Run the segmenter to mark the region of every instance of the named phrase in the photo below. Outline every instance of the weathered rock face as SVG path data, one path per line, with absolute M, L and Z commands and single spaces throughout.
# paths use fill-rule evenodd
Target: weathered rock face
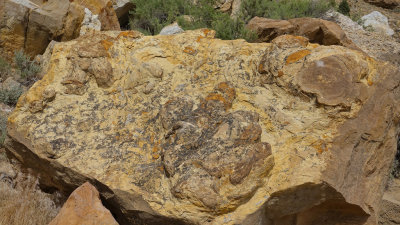
M 32 56 L 43 53 L 51 40 L 64 41 L 70 40 L 79 36 L 81 24 L 84 18 L 84 9 L 88 8 L 94 13 L 99 16 L 102 30 L 119 30 L 119 23 L 112 6 L 111 2 L 103 0 L 81 1 L 57 0 L 49 0 L 40 5 L 38 5 L 28 0 L 0 0 L 0 47 L 4 56 L 11 59 L 15 50 L 23 49 L 27 53 Z
M 269 43 L 248 43 L 242 40 L 224 41 L 213 38 L 214 32 L 209 30 L 196 30 L 172 36 L 144 36 L 136 32 L 103 32 L 81 37 L 73 41 L 55 44 L 46 75 L 21 97 L 15 110 L 8 120 L 8 130 L 10 137 L 6 142 L 7 149 L 26 165 L 41 173 L 41 183 L 68 192 L 88 180 L 95 185 L 120 224 L 242 224 L 246 225 L 295 224 L 375 224 L 388 172 L 396 150 L 396 140 L 399 110 L 399 73 L 389 64 L 376 61 L 362 53 L 339 46 L 322 46 L 311 44 L 304 37 L 282 36 Z
M 400 3 L 400 1 L 398 0 L 364 0 L 364 1 L 373 5 L 375 5 L 384 8 L 393 9 L 397 7 Z
M 259 17 L 254 17 L 248 24 L 248 28 L 256 32 L 257 33 L 259 42 L 271 42 L 275 38 L 281 35 L 285 35 L 286 34 L 303 36 L 308 38 L 313 43 L 317 43 L 323 45 L 339 45 L 356 50 L 360 50 L 351 40 L 347 38 L 343 30 L 334 22 L 313 18 L 298 18 L 287 20 L 276 20 Z
M 63 206 L 61 210 L 57 216 L 48 224 L 51 225 L 83 225 L 81 224 L 90 225 L 119 225 L 112 216 L 109 210 L 104 207 L 100 199 L 99 193 L 94 186 L 87 182 L 86 182 L 74 191 L 69 197 Z

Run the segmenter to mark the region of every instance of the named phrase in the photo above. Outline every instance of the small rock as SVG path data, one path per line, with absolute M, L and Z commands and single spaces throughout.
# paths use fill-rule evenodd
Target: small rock
M 22 86 L 19 82 L 15 81 L 13 77 L 9 77 L 2 83 L 1 87 L 2 89 L 6 89 L 9 90 L 13 88 L 22 88 Z
M 178 34 L 184 32 L 184 31 L 176 22 L 172 24 L 165 27 L 160 31 L 160 35 L 169 35 Z

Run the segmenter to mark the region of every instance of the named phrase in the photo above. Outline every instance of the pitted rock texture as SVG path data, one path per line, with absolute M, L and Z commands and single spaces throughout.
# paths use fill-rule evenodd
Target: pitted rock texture
M 248 43 L 243 40 L 226 41 L 214 39 L 214 31 L 203 29 L 170 36 L 144 36 L 137 32 L 100 32 L 81 37 L 71 42 L 55 43 L 44 77 L 20 98 L 16 108 L 8 120 L 9 137 L 6 142 L 7 149 L 24 164 L 41 173 L 41 184 L 69 192 L 89 179 L 97 187 L 107 206 L 120 224 L 263 224 L 331 224 L 375 224 L 388 172 L 395 153 L 400 96 L 398 71 L 388 63 L 379 62 L 357 51 L 338 46 L 323 46 L 309 43 L 307 38 L 286 35 L 278 37 L 270 43 Z

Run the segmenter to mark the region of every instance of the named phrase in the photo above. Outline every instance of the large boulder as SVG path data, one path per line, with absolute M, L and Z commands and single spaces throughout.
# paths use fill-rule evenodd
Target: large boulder
M 11 59 L 15 50 L 22 49 L 32 57 L 38 54 L 42 54 L 51 40 L 65 41 L 73 39 L 79 36 L 81 26 L 84 19 L 84 9 L 87 8 L 93 13 L 99 16 L 102 30 L 119 30 L 119 24 L 111 3 L 110 1 L 102 0 L 83 1 L 55 0 L 49 0 L 39 5 L 27 0 L 0 0 L 0 49 L 2 49 L 2 53 L 6 58 Z
M 294 224 L 376 224 L 379 207 L 390 166 L 395 154 L 399 119 L 400 75 L 396 68 L 385 62 L 379 62 L 357 51 L 338 46 L 323 46 L 309 43 L 306 38 L 286 35 L 277 38 L 271 43 L 248 43 L 243 40 L 224 41 L 214 38 L 215 31 L 204 29 L 169 36 L 144 36 L 137 32 L 102 32 L 55 44 L 45 76 L 20 98 L 16 108 L 8 120 L 9 137 L 6 141 L 7 150 L 25 165 L 40 174 L 40 184 L 69 193 L 84 182 L 89 181 L 99 190 L 105 203 L 120 224 L 241 224 L 245 225 Z
M 377 11 L 374 11 L 369 14 L 364 16 L 361 18 L 362 24 L 365 27 L 371 27 L 374 31 L 378 32 L 391 36 L 395 33 L 394 32 L 391 28 L 387 17 L 381 13 Z
M 87 182 L 86 182 L 74 191 L 69 197 L 58 214 L 48 225 L 112 225 L 118 225 L 109 210 L 104 207 L 100 199 L 99 193 L 94 186 Z
M 396 8 L 400 4 L 400 0 L 364 0 L 364 1 L 373 5 L 375 5 L 383 8 L 392 9 Z
M 321 19 L 313 18 L 298 18 L 287 20 L 277 20 L 259 17 L 255 17 L 250 20 L 247 26 L 251 30 L 255 31 L 258 37 L 257 42 L 271 42 L 275 38 L 281 35 L 287 34 L 307 37 L 312 43 L 317 43 L 323 45 L 339 45 L 356 50 L 360 50 L 351 40 L 346 37 L 346 35 L 339 25 L 333 22 Z

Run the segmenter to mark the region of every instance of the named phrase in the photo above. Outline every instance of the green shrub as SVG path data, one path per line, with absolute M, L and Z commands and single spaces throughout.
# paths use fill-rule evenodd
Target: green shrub
M 133 15 L 133 19 L 131 22 L 131 28 L 137 29 L 142 32 L 146 34 L 158 34 L 164 26 L 168 25 L 174 22 L 178 16 L 186 14 L 190 5 L 189 1 L 183 0 L 130 0 L 135 5 L 135 9 L 130 13 Z
M 339 12 L 344 15 L 345 15 L 349 16 L 350 14 L 350 8 L 348 3 L 347 0 L 342 0 L 340 4 L 339 3 L 338 12 Z
M 8 75 L 10 72 L 10 66 L 8 62 L 6 60 L 1 57 L 0 58 L 0 77 L 3 79 L 5 79 Z
M 230 16 L 226 14 L 214 9 L 215 0 L 199 0 L 196 5 L 187 0 L 130 0 L 135 4 L 136 8 L 131 13 L 134 19 L 131 22 L 131 29 L 135 29 L 147 34 L 154 35 L 159 33 L 163 27 L 168 25 L 176 21 L 183 29 L 188 30 L 203 28 L 209 28 L 215 30 L 217 38 L 226 39 L 237 39 L 242 38 L 251 41 L 255 36 L 252 32 L 245 28 L 245 22 L 242 18 L 234 19 L 230 18 Z M 190 16 L 191 21 L 187 21 L 184 17 L 185 15 Z
M 22 88 L 18 86 L 11 86 L 13 87 L 1 88 L 0 91 L 0 102 L 11 106 L 15 106 L 19 98 L 23 92 Z
M 14 61 L 20 73 L 20 76 L 29 83 L 35 80 L 37 74 L 40 70 L 40 66 L 38 65 L 33 61 L 31 61 L 29 57 L 25 55 L 23 51 L 21 49 L 20 51 L 16 51 L 14 57 Z
M 276 19 L 288 19 L 304 17 L 318 17 L 320 16 L 331 8 L 335 6 L 335 0 L 248 0 L 242 2 L 242 12 L 244 16 L 244 20 L 247 21 L 256 16 L 269 18 Z

